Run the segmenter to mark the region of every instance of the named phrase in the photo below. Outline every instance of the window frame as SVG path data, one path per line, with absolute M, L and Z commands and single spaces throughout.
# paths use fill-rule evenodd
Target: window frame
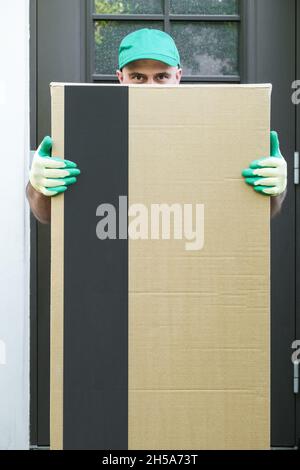
M 170 0 L 164 0 L 164 12 L 161 14 L 98 14 L 94 13 L 94 0 L 87 0 L 86 5 L 87 9 L 86 14 L 86 26 L 87 36 L 86 40 L 87 48 L 86 75 L 88 83 L 98 83 L 104 82 L 111 83 L 118 82 L 117 76 L 113 74 L 98 74 L 94 72 L 95 56 L 94 29 L 94 22 L 103 20 L 124 21 L 161 21 L 165 27 L 162 30 L 170 34 L 171 26 L 171 22 L 180 22 L 184 21 L 197 22 L 221 22 L 219 23 L 234 22 L 239 23 L 238 65 L 240 74 L 234 75 L 218 76 L 200 75 L 182 75 L 181 83 L 238 83 L 243 83 L 244 77 L 244 42 L 245 7 L 248 0 L 240 0 L 239 13 L 232 15 L 212 15 L 182 14 L 174 14 L 170 13 Z

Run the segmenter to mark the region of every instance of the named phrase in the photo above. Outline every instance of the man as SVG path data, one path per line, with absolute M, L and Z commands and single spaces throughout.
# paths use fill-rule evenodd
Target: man
M 116 72 L 119 81 L 122 85 L 133 84 L 147 84 L 156 85 L 179 84 L 182 76 L 182 70 L 180 64 L 180 57 L 174 40 L 166 33 L 159 30 L 144 28 L 129 34 L 122 41 L 119 48 L 119 68 Z M 51 207 L 50 203 L 51 197 L 66 191 L 68 187 L 75 183 L 80 172 L 76 164 L 71 161 L 58 158 L 51 158 L 52 140 L 49 136 L 45 138 L 35 153 L 33 160 L 26 192 L 33 213 L 38 220 L 43 223 L 49 223 L 51 216 Z M 286 194 L 287 180 L 287 164 L 280 151 L 278 136 L 276 132 L 271 132 L 270 157 L 258 159 L 252 162 L 248 168 L 242 171 L 245 182 L 258 192 L 264 196 L 271 196 L 271 216 L 275 216 L 280 210 Z

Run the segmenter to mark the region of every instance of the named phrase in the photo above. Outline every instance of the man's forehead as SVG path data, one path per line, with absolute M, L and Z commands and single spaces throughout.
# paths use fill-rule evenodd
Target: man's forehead
M 124 68 L 125 68 L 130 72 L 135 72 L 139 71 L 140 72 L 144 71 L 150 73 L 151 71 L 156 73 L 166 71 L 170 71 L 175 67 L 172 67 L 165 63 L 157 60 L 147 59 L 141 59 L 134 61 L 127 64 Z

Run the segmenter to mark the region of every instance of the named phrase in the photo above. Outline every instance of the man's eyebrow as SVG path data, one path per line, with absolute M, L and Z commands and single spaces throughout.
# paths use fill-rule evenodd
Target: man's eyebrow
M 141 73 L 137 71 L 129 73 L 129 76 L 138 75 L 142 75 L 140 76 L 146 77 L 146 75 Z
M 145 77 L 147 77 L 147 75 L 137 71 L 135 72 L 133 72 L 129 73 L 130 78 L 131 77 L 135 75 L 139 75 Z M 154 75 L 156 76 L 164 74 L 168 76 L 172 75 L 169 72 L 165 71 L 161 72 L 159 72 Z
M 164 74 L 169 76 L 172 75 L 168 72 L 166 71 L 162 71 L 164 72 L 159 72 L 156 74 L 157 75 L 155 76 Z

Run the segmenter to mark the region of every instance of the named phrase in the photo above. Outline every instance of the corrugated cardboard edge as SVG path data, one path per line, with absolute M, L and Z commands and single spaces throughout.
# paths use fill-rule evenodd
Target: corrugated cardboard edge
M 200 83 L 194 84 L 180 83 L 180 85 L 176 84 L 153 85 L 147 84 L 125 84 L 121 86 L 135 87 L 142 88 L 140 87 L 155 88 L 171 88 L 180 86 L 181 87 L 197 87 L 218 88 L 216 87 L 234 88 L 238 87 L 243 88 L 270 88 L 270 96 L 272 91 L 272 83 L 266 83 L 240 84 L 224 83 L 214 84 Z M 57 87 L 70 86 L 90 86 L 95 87 L 102 86 L 120 86 L 120 83 L 93 83 L 59 82 L 51 82 L 50 85 L 52 89 Z
M 63 362 L 64 352 L 63 348 L 64 328 L 64 194 L 51 198 L 51 283 L 50 306 L 50 329 L 51 333 L 50 346 L 50 446 L 51 450 L 59 450 L 63 449 Z M 54 144 L 52 151 L 52 156 L 56 156 L 64 158 L 64 95 L 65 87 L 62 85 L 53 87 L 51 85 L 52 115 L 52 136 Z
M 269 405 L 268 412 L 269 434 L 268 439 L 268 445 L 266 446 L 266 450 L 271 450 L 271 222 L 272 214 L 271 210 L 272 206 L 271 205 L 271 197 L 269 203 L 269 219 L 270 221 L 268 235 L 268 243 L 270 248 L 268 257 L 269 275 L 269 295 L 268 308 L 269 312 L 268 325 L 269 329 L 268 344 L 268 356 L 267 358 L 269 366 L 268 389 L 268 401 Z M 271 116 L 272 100 L 273 84 L 268 85 L 269 90 L 269 94 L 270 104 L 269 115 L 270 131 L 271 133 Z
M 269 366 L 268 389 L 268 404 L 269 402 L 268 414 L 269 430 L 268 443 L 263 450 L 271 450 L 271 221 L 272 215 L 271 208 L 272 210 L 271 200 L 271 196 L 269 199 L 269 219 L 270 221 L 268 233 L 268 241 L 269 249 L 268 260 L 269 274 L 269 281 L 268 283 L 269 291 L 268 308 L 269 312 L 268 325 L 269 329 L 268 342 L 268 354 L 267 358 Z M 272 99 L 273 85 L 269 84 L 265 86 L 267 86 L 269 90 L 270 107 L 269 110 L 269 120 L 270 126 L 269 130 L 271 134 L 271 114 L 272 102 L 271 97 Z

